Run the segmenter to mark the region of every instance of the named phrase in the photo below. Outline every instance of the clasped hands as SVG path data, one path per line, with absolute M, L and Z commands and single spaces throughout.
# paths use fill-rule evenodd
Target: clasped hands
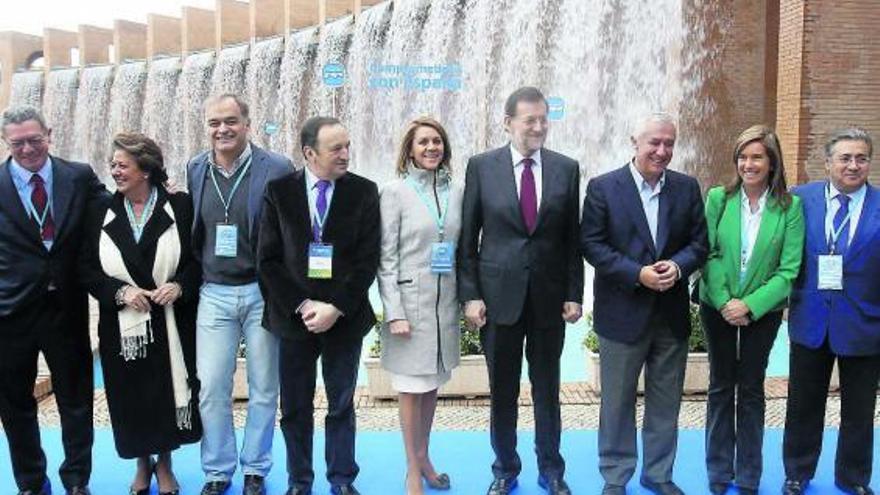
M 643 266 L 640 271 L 638 279 L 640 284 L 648 288 L 659 292 L 663 292 L 673 287 L 680 277 L 678 266 L 673 262 L 666 260 L 662 260 L 650 265 Z
M 308 299 L 305 301 L 299 309 L 300 316 L 308 331 L 316 334 L 325 332 L 331 328 L 342 314 L 341 311 L 332 304 Z
M 177 300 L 182 294 L 181 286 L 175 282 L 167 282 L 152 290 L 147 290 L 130 285 L 125 287 L 122 294 L 122 299 L 126 306 L 130 307 L 140 312 L 150 312 L 151 302 L 163 306 L 170 304 Z
M 465 320 L 469 327 L 475 329 L 481 329 L 486 323 L 486 306 L 484 300 L 472 300 L 465 303 L 464 314 Z M 582 305 L 575 302 L 563 302 L 562 317 L 567 323 L 575 323 L 582 315 Z
M 727 323 L 733 326 L 746 326 L 750 324 L 751 320 L 749 316 L 750 310 L 748 306 L 742 301 L 738 299 L 731 299 L 721 308 L 721 314 Z

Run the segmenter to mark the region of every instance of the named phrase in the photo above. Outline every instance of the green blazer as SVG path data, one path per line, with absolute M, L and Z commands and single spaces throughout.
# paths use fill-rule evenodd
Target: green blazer
M 705 207 L 709 242 L 709 256 L 703 271 L 700 286 L 700 300 L 719 310 L 732 298 L 741 299 L 749 308 L 753 320 L 759 319 L 771 311 L 783 308 L 791 291 L 792 285 L 800 270 L 805 234 L 805 224 L 801 199 L 792 195 L 790 207 L 784 210 L 772 196 L 768 196 L 753 250 L 742 285 L 740 280 L 741 246 L 741 190 L 725 198 L 724 187 L 714 187 L 708 191 Z

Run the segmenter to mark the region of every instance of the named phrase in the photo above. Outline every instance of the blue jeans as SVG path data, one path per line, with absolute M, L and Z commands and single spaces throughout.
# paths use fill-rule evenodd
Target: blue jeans
M 201 287 L 197 324 L 197 372 L 201 382 L 200 409 L 204 433 L 201 443 L 201 462 L 207 481 L 229 480 L 235 472 L 237 464 L 236 440 L 232 412 L 232 390 L 237 351 L 243 335 L 247 350 L 247 373 L 249 389 L 248 409 L 240 460 L 244 474 L 266 476 L 272 467 L 271 449 L 278 401 L 279 385 L 278 359 L 279 355 L 279 339 L 261 326 L 264 304 L 258 285 L 254 283 L 236 286 L 207 283 Z

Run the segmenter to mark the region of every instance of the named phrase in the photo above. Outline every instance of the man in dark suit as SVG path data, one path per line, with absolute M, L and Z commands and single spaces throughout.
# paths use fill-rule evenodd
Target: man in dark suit
M 381 238 L 378 189 L 374 183 L 348 171 L 350 142 L 348 132 L 336 118 L 314 117 L 306 121 L 301 131 L 301 145 L 307 164 L 303 170 L 269 183 L 265 198 L 258 255 L 260 285 L 266 301 L 263 325 L 280 337 L 281 428 L 286 443 L 289 484 L 287 495 L 310 495 L 314 476 L 312 465 L 313 405 L 316 380 L 316 362 L 320 356 L 327 399 L 325 454 L 328 478 L 333 495 L 350 495 L 359 493 L 352 484 L 359 471 L 355 458 L 355 414 L 353 401 L 363 338 L 375 324 L 375 315 L 368 299 L 368 290 L 374 279 L 378 267 Z
M 640 483 L 657 494 L 681 494 L 681 490 L 671 480 L 677 440 L 677 424 L 690 329 L 689 312 L 688 277 L 705 262 L 707 255 L 707 234 L 700 189 L 696 179 L 666 169 L 672 158 L 676 135 L 675 123 L 667 114 L 655 114 L 639 123 L 631 138 L 635 153 L 634 159 L 623 167 L 595 178 L 588 183 L 581 225 L 581 245 L 585 260 L 595 267 L 593 324 L 600 341 L 602 398 L 600 409 L 599 445 L 600 471 L 605 480 L 604 494 L 624 494 L 626 484 L 634 473 L 637 458 L 635 412 L 637 382 L 641 369 L 645 367 L 645 406 L 643 436 L 644 458 Z
M 83 219 L 89 203 L 107 192 L 88 165 L 70 162 L 48 154 L 51 131 L 38 111 L 30 106 L 8 108 L 2 115 L 2 137 L 13 155 L 0 165 L 0 331 L 0 415 L 8 442 L 15 479 L 20 495 L 49 494 L 51 490 L 46 471 L 46 458 L 40 444 L 37 409 L 33 394 L 37 370 L 38 353 L 42 351 L 52 373 L 52 385 L 60 413 L 65 460 L 58 471 L 68 494 L 88 494 L 93 436 L 93 362 L 89 337 L 87 293 L 76 278 L 76 262 L 82 241 Z
M 825 158 L 830 179 L 799 186 L 792 191 L 803 201 L 806 232 L 803 262 L 791 296 L 789 331 L 791 343 L 790 371 L 783 451 L 786 480 L 782 489 L 785 495 L 801 495 L 814 475 L 822 445 L 825 409 L 830 377 L 835 359 L 839 367 L 841 415 L 835 466 L 835 485 L 846 493 L 864 495 L 874 493 L 870 487 L 874 448 L 873 440 L 877 385 L 880 374 L 880 190 L 868 183 L 873 148 L 871 136 L 863 129 L 849 128 L 832 133 L 825 146 Z
M 462 212 L 462 227 L 458 255 L 459 299 L 465 303 L 465 316 L 470 325 L 481 329 L 481 340 L 488 362 L 491 394 L 491 441 L 496 458 L 492 466 L 494 479 L 488 490 L 489 495 L 506 495 L 516 486 L 522 463 L 516 451 L 517 412 L 524 340 L 534 407 L 540 485 L 552 494 L 569 494 L 570 490 L 564 480 L 564 461 L 559 452 L 561 422 L 558 396 L 560 380 L 559 360 L 563 346 L 565 322 L 573 323 L 580 317 L 583 292 L 583 264 L 578 252 L 579 168 L 577 161 L 543 147 L 548 128 L 547 103 L 542 93 L 534 87 L 523 87 L 512 93 L 505 104 L 505 126 L 512 140 L 508 145 L 473 157 L 468 162 Z
M 206 132 L 212 148 L 194 157 L 188 165 L 188 182 L 194 205 L 192 236 L 195 255 L 201 264 L 204 282 L 200 290 L 196 337 L 197 371 L 201 382 L 200 410 L 203 426 L 201 461 L 206 480 L 200 495 L 220 495 L 228 489 L 239 460 L 244 474 L 243 495 L 265 495 L 265 479 L 272 466 L 272 445 L 278 397 L 278 338 L 261 325 L 264 303 L 257 281 L 256 252 L 262 201 L 267 181 L 293 172 L 293 166 L 287 158 L 251 144 L 248 139 L 250 121 L 248 105 L 235 94 L 220 94 L 205 101 Z M 237 452 L 232 413 L 232 380 L 239 344 L 243 338 L 246 346 L 249 399 L 241 453 Z

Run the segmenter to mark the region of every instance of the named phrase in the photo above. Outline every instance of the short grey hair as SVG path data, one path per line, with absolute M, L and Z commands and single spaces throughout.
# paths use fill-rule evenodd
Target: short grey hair
M 239 108 L 241 114 L 245 121 L 250 122 L 249 111 L 249 105 L 239 95 L 232 93 L 222 93 L 209 96 L 204 102 L 204 110 L 206 113 L 208 108 L 224 100 L 229 99 L 233 100 Z
M 677 121 L 671 114 L 664 112 L 653 112 L 638 119 L 635 124 L 631 136 L 635 140 L 645 133 L 650 124 L 667 124 L 671 125 L 677 129 Z
M 49 129 L 44 118 L 40 111 L 35 107 L 28 105 L 14 105 L 7 108 L 2 114 L 0 118 L 0 133 L 5 134 L 6 126 L 13 124 L 21 124 L 27 121 L 32 120 L 36 121 L 45 132 Z
M 872 138 L 867 131 L 859 127 L 850 127 L 839 129 L 832 132 L 829 136 L 824 146 L 824 150 L 826 159 L 830 159 L 833 155 L 836 144 L 841 141 L 861 141 L 867 144 L 868 148 L 868 158 L 872 158 L 873 150 Z

